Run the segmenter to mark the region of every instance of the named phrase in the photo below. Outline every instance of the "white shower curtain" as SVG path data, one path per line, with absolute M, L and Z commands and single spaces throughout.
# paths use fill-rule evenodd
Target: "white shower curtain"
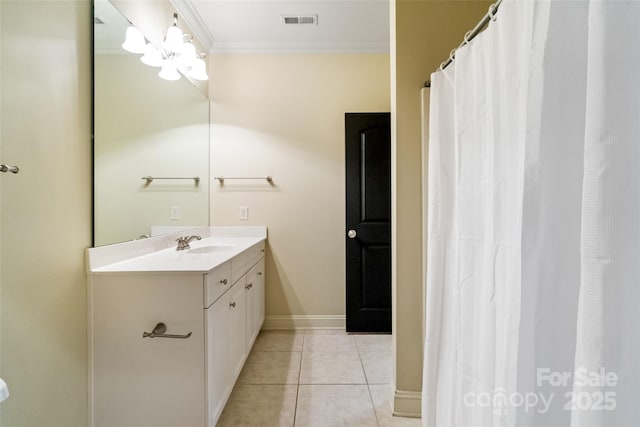
M 429 138 L 426 334 L 423 393 L 423 425 L 428 426 L 549 426 L 640 426 L 640 1 L 607 1 L 503 0 L 496 22 L 469 44 L 458 51 L 451 66 L 432 75 Z

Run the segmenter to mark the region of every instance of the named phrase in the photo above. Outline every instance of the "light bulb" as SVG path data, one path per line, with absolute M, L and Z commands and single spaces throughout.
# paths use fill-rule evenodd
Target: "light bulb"
M 192 67 L 188 74 L 188 76 L 196 80 L 208 80 L 208 76 L 206 72 L 206 65 L 204 60 L 198 57 L 193 63 Z
M 141 54 L 145 52 L 146 47 L 146 43 L 143 35 L 138 29 L 133 26 L 129 26 L 126 31 L 126 35 L 124 43 L 122 44 L 122 48 L 132 53 Z
M 197 58 L 196 51 L 195 47 L 191 41 L 183 43 L 180 55 L 180 63 L 188 67 L 191 67 Z
M 172 54 L 176 54 L 180 52 L 182 48 L 183 42 L 183 33 L 176 25 L 169 27 L 163 46 L 167 53 Z
M 181 78 L 176 66 L 171 61 L 165 60 L 161 70 L 158 74 L 160 78 L 167 80 L 173 81 L 178 80 Z
M 148 43 L 144 55 L 140 59 L 144 64 L 155 67 L 161 67 L 163 64 L 163 59 L 161 53 L 152 43 Z

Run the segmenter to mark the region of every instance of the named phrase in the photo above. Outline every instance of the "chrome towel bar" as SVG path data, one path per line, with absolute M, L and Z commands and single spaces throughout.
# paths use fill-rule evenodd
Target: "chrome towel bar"
M 195 185 L 199 185 L 200 177 L 161 177 L 145 176 L 140 179 L 146 180 L 146 184 L 144 185 L 148 185 L 155 180 L 194 180 L 195 184 Z
M 265 180 L 272 185 L 273 181 L 273 180 L 272 176 L 260 177 L 229 177 L 217 176 L 219 177 L 214 177 L 214 179 L 219 181 L 221 185 L 224 184 L 225 179 L 226 180 Z

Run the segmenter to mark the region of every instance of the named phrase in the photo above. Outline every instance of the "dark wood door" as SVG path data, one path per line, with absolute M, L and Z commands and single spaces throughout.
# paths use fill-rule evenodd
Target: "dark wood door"
M 346 246 L 346 328 L 348 332 L 391 332 L 391 178 L 390 113 L 345 113 L 346 142 L 346 228 L 345 232 Z

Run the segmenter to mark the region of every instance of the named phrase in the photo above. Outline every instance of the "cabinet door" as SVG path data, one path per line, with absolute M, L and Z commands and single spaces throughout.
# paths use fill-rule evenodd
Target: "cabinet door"
M 251 348 L 257 335 L 256 328 L 256 307 L 257 303 L 256 298 L 255 283 L 256 273 L 251 269 L 247 274 L 245 289 L 246 311 L 246 322 L 245 331 L 246 345 L 247 353 Z
M 256 339 L 264 320 L 264 257 L 247 273 L 246 298 L 247 304 L 246 327 L 247 351 L 249 351 Z
M 256 337 L 259 332 L 264 322 L 265 316 L 265 261 L 263 257 L 254 268 L 256 269 L 256 277 L 253 288 L 255 289 L 256 309 Z
M 237 379 L 243 366 L 247 353 L 245 337 L 246 329 L 246 313 L 245 288 L 246 282 L 243 277 L 234 287 L 230 292 L 230 318 L 228 323 L 231 327 L 231 347 L 232 361 L 233 383 Z
M 207 326 L 207 355 L 208 365 L 207 372 L 208 394 L 208 415 L 210 427 L 215 426 L 233 386 L 233 381 L 231 369 L 232 364 L 231 357 L 231 341 L 230 310 L 231 294 L 227 293 L 206 310 Z
M 208 418 L 210 427 L 215 426 L 237 379 L 246 357 L 244 332 L 245 324 L 245 278 L 243 277 L 226 293 L 206 310 L 207 326 L 207 350 L 208 368 L 207 372 L 208 392 Z
M 203 297 L 203 276 L 153 275 L 107 275 L 94 277 L 92 292 L 92 383 L 93 427 L 200 427 L 205 425 L 205 349 Z M 151 332 L 160 321 L 166 325 L 166 333 L 181 335 L 191 332 L 191 337 L 184 339 L 143 337 L 143 332 Z

